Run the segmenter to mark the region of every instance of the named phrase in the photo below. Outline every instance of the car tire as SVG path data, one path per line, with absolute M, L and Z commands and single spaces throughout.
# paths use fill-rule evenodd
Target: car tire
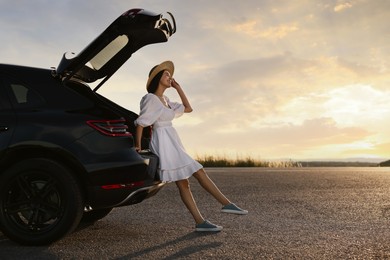
M 68 168 L 53 160 L 42 158 L 35 158 L 21 161 L 5 171 L 0 177 L 0 228 L 4 234 L 12 240 L 24 245 L 47 245 L 59 239 L 65 235 L 73 231 L 79 223 L 83 212 L 83 199 L 80 187 Z
M 86 223 L 93 223 L 105 217 L 111 212 L 113 208 L 107 208 L 103 209 L 99 209 L 86 212 L 85 211 L 82 217 L 81 222 Z

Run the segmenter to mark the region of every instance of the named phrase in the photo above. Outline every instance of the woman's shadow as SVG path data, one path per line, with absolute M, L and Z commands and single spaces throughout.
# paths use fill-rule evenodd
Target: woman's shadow
M 148 248 L 126 255 L 115 259 L 132 259 L 132 258 L 145 256 L 156 251 L 163 249 L 170 246 L 173 246 L 185 241 L 194 240 L 201 237 L 209 236 L 216 233 L 202 233 L 192 232 L 176 239 Z M 223 244 L 220 242 L 213 242 L 211 243 L 207 243 L 199 245 L 195 245 L 195 243 L 188 243 L 193 244 L 184 248 L 163 259 L 176 259 L 190 256 L 191 255 L 200 251 L 207 250 L 221 246 Z

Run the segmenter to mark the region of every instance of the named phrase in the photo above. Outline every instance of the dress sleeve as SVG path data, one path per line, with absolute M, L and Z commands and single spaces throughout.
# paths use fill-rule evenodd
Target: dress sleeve
M 141 99 L 140 104 L 140 113 L 139 117 L 134 121 L 135 125 L 140 125 L 144 127 L 149 126 L 154 124 L 160 116 L 162 112 L 162 105 L 158 98 L 152 94 L 147 94 Z
M 174 109 L 175 114 L 175 118 L 182 116 L 184 113 L 185 108 L 183 104 L 175 102 L 171 102 L 167 97 L 165 97 L 169 106 L 173 111 Z

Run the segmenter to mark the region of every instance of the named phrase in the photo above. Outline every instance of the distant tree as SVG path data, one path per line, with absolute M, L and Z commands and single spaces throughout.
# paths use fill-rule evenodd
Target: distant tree
M 390 160 L 386 161 L 379 163 L 379 166 L 382 167 L 389 167 L 390 165 Z

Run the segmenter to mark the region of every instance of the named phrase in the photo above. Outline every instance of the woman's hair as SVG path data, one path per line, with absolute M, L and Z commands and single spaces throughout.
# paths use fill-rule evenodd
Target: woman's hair
M 152 80 L 149 85 L 147 89 L 148 93 L 155 93 L 159 85 L 160 80 L 164 72 L 164 70 L 163 70 L 156 74 L 156 75 Z M 151 70 L 152 71 L 154 68 Z

